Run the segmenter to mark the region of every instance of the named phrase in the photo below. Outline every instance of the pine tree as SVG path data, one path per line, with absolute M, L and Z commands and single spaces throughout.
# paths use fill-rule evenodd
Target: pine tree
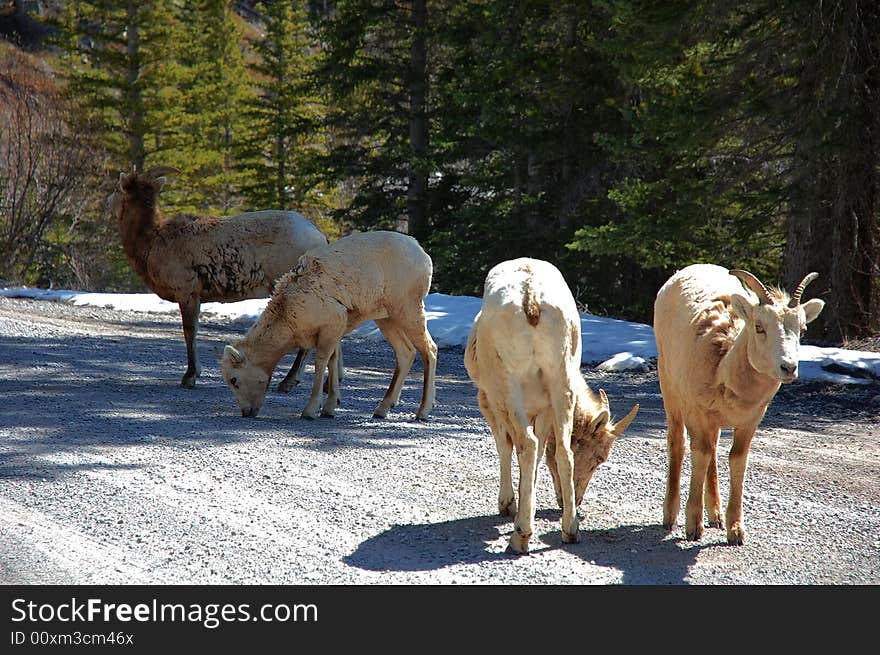
M 295 208 L 315 217 L 324 213 L 327 193 L 320 189 L 308 173 L 308 163 L 323 147 L 317 124 L 325 108 L 311 88 L 309 79 L 317 57 L 308 15 L 303 5 L 297 6 L 287 2 L 274 2 L 265 6 L 257 5 L 265 14 L 265 34 L 253 42 L 253 49 L 258 58 L 250 67 L 255 81 L 256 93 L 245 106 L 249 127 L 240 144 L 238 165 L 247 178 L 242 191 L 252 206 L 283 209 Z
M 337 214 L 340 219 L 363 228 L 396 229 L 407 225 L 407 187 L 410 170 L 410 100 L 407 85 L 409 75 L 411 50 L 410 8 L 402 3 L 367 0 L 342 0 L 320 24 L 319 36 L 324 48 L 320 63 L 315 73 L 316 82 L 328 107 L 324 126 L 330 135 L 329 152 L 320 162 L 325 183 L 336 188 L 351 188 L 351 201 Z
M 114 158 L 114 168 L 125 170 L 132 166 L 143 169 L 147 159 L 159 150 L 164 128 L 163 114 L 169 110 L 163 90 L 175 84 L 173 72 L 169 65 L 173 45 L 174 2 L 170 0 L 142 3 L 129 0 L 123 4 L 106 0 L 91 0 L 68 3 L 59 39 L 65 53 L 64 60 L 69 94 L 83 109 L 92 125 L 97 126 Z
M 810 330 L 810 335 L 837 342 L 880 333 L 880 37 L 880 5 L 856 0 L 837 0 L 833 2 L 786 2 L 779 5 L 781 39 L 797 56 L 798 66 L 792 76 L 797 82 L 786 97 L 786 114 L 793 119 L 790 207 L 785 254 L 785 283 L 791 287 L 812 270 L 821 274 L 809 291 L 826 299 L 827 307 Z
M 186 37 L 178 46 L 177 56 L 184 78 L 179 88 L 179 95 L 183 108 L 166 163 L 178 167 L 182 172 L 180 179 L 184 191 L 177 194 L 172 190 L 166 196 L 181 208 L 229 213 L 239 208 L 241 203 L 240 190 L 243 179 L 236 162 L 237 143 L 248 131 L 243 111 L 250 93 L 242 48 L 242 30 L 229 2 L 222 0 L 201 0 L 183 5 L 181 20 L 186 29 Z

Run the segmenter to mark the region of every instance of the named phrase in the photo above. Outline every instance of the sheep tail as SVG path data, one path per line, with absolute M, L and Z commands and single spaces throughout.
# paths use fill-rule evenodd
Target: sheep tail
M 539 322 L 541 313 L 540 306 L 535 297 L 528 280 L 527 279 L 524 294 L 522 307 L 528 323 L 533 327 L 537 326 Z

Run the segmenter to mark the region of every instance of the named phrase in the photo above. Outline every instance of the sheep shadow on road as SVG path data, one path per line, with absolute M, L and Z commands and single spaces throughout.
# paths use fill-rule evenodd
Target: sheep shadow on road
M 506 537 L 511 526 L 509 518 L 491 515 L 471 517 L 436 523 L 397 525 L 362 542 L 353 553 L 344 558 L 346 564 L 369 571 L 430 571 L 456 565 L 476 564 L 519 557 L 508 552 L 493 552 L 486 546 L 501 536 Z M 594 566 L 612 568 L 622 572 L 621 584 L 644 585 L 676 585 L 687 584 L 688 575 L 701 549 L 718 545 L 706 543 L 690 543 L 669 534 L 659 525 L 623 525 L 612 529 L 581 530 L 581 541 L 576 544 L 563 544 L 558 529 L 534 535 L 532 544 L 533 556 L 540 557 L 542 552 L 559 549 L 577 556 Z M 558 521 L 560 516 L 559 510 L 542 510 L 535 517 Z M 590 579 L 572 581 L 590 585 Z
M 576 544 L 563 544 L 559 530 L 540 535 L 539 540 L 551 547 L 564 549 L 597 566 L 613 568 L 622 572 L 621 584 L 636 585 L 677 585 L 688 584 L 689 573 L 695 565 L 699 553 L 702 549 L 721 545 L 716 543 L 690 542 L 672 535 L 659 524 L 647 525 L 629 524 L 607 529 L 580 529 L 580 541 Z
M 486 549 L 487 543 L 498 538 L 498 528 L 510 519 L 498 516 L 478 516 L 436 523 L 395 525 L 389 529 L 362 542 L 354 552 L 343 559 L 346 564 L 362 569 L 374 571 L 422 571 L 435 570 L 456 564 L 476 563 L 511 557 L 504 553 L 493 553 Z

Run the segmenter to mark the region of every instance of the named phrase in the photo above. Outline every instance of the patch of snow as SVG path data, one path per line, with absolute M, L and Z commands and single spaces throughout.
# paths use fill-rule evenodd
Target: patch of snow
M 582 343 L 582 363 L 597 364 L 599 369 L 608 371 L 647 370 L 646 360 L 658 357 L 652 326 L 597 316 L 586 313 L 581 315 Z M 839 383 L 869 384 L 880 379 L 880 353 L 802 345 L 800 351 L 799 380 L 821 380 Z M 123 311 L 171 313 L 179 312 L 178 306 L 151 293 L 134 293 L 120 294 L 20 288 L 0 289 L 0 296 L 63 302 L 79 305 L 101 307 Z M 439 348 L 464 347 L 474 320 L 481 307 L 481 298 L 431 293 L 425 299 L 428 329 Z M 268 302 L 266 298 L 227 303 L 204 303 L 202 312 L 218 319 L 251 323 L 256 320 Z M 368 321 L 354 330 L 354 334 L 367 339 L 382 340 L 382 335 L 373 321 Z

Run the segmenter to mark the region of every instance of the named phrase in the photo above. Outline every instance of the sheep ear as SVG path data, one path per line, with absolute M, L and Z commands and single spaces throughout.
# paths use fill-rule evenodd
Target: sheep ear
M 610 414 L 608 410 L 603 408 L 592 420 L 589 427 L 589 433 L 594 434 L 606 425 L 610 419 Z
M 213 352 L 218 362 L 222 362 L 223 356 L 223 349 L 220 345 L 216 344 L 213 347 Z
M 226 345 L 223 350 L 223 353 L 222 357 L 228 357 L 231 362 L 233 366 L 240 366 L 244 361 L 244 357 L 242 353 L 230 345 Z
M 754 305 L 744 296 L 734 292 L 730 297 L 730 301 L 735 313 L 744 320 L 750 320 L 753 315 Z
M 160 193 L 167 181 L 166 176 L 160 176 L 151 181 L 155 189 L 156 193 Z
M 825 302 L 820 299 L 815 298 L 801 304 L 805 312 L 806 322 L 809 323 L 816 319 L 824 308 Z
M 123 172 L 121 172 L 119 176 L 118 184 L 119 190 L 126 191 L 131 182 L 132 178 Z

